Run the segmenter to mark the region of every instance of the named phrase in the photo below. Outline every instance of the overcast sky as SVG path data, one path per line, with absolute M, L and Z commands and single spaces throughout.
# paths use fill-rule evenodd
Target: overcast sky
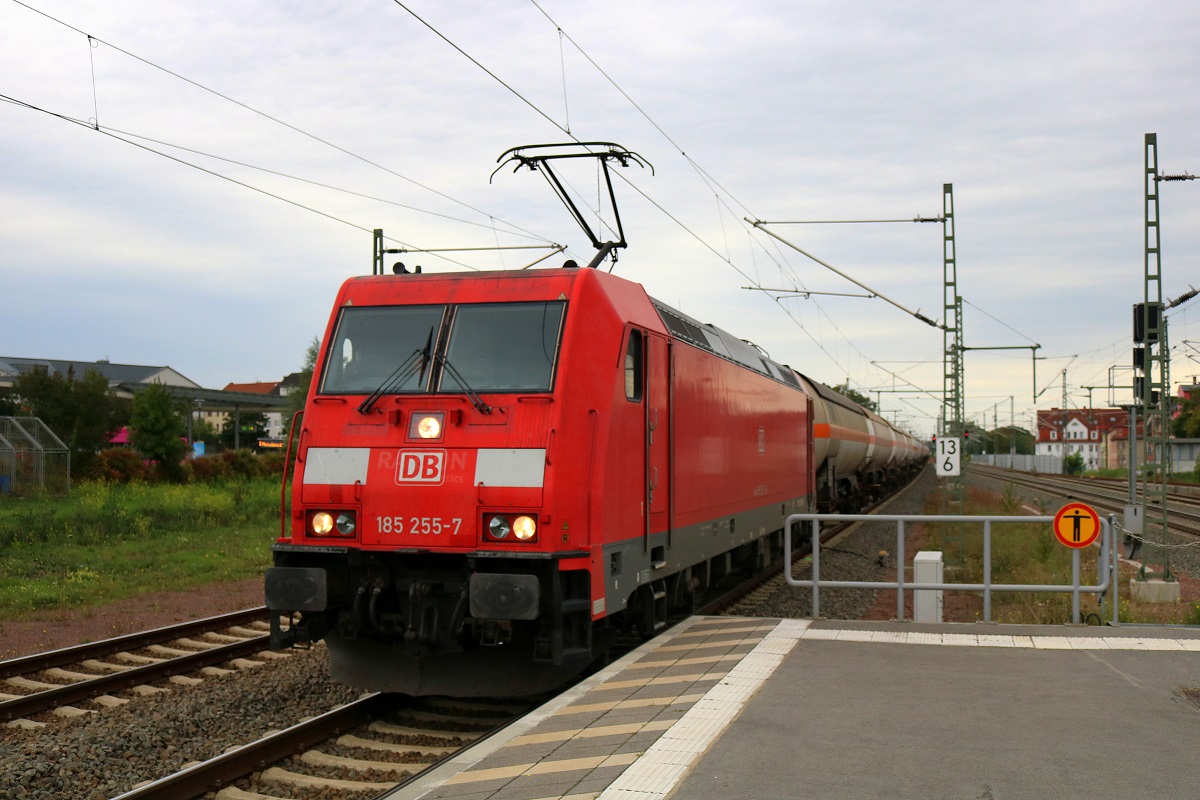
M 1072 407 L 1088 404 L 1087 386 L 1129 383 L 1131 305 L 1143 297 L 1143 136 L 1158 133 L 1160 167 L 1165 174 L 1200 173 L 1199 4 L 1192 2 L 630 2 L 363 0 L 316 2 L 113 0 L 0 0 L 0 94 L 101 129 L 0 102 L 0 355 L 168 365 L 206 387 L 279 378 L 299 368 L 308 342 L 323 331 L 338 284 L 371 269 L 371 229 L 420 248 L 561 243 L 573 258 L 589 260 L 593 249 L 539 175 L 505 169 L 488 182 L 499 155 L 512 146 L 576 139 L 614 141 L 642 155 L 655 169 L 624 169 L 615 189 L 628 242 L 614 270 L 666 303 L 760 345 L 774 358 L 829 384 L 942 390 L 942 333 L 878 298 L 826 296 L 786 299 L 742 286 L 863 294 L 862 289 L 748 226 L 745 217 L 769 220 L 872 220 L 940 216 L 945 182 L 953 185 L 959 292 L 964 300 L 964 343 L 972 348 L 1040 344 L 1035 402 L 1030 350 L 967 352 L 967 413 L 1008 424 L 1011 395 L 1019 424 L 1030 425 L 1028 410 L 1061 405 L 1063 368 Z M 807 252 L 909 309 L 942 322 L 942 225 L 905 223 L 772 226 Z M 1164 300 L 1199 286 L 1200 182 L 1160 183 Z M 1172 378 L 1189 384 L 1199 371 L 1200 300 L 1171 312 Z M 883 392 L 886 413 L 922 436 L 933 431 L 940 402 L 928 395 Z M 456 255 L 477 270 L 524 266 L 546 250 Z M 591 166 L 570 177 L 589 205 L 596 206 L 596 172 Z M 405 255 L 429 271 L 464 268 L 432 255 Z M 117 139 L 119 135 L 222 176 L 218 177 Z

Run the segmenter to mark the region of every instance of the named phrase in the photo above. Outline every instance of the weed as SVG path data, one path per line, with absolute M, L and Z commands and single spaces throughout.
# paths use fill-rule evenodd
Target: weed
M 1019 514 L 1023 501 L 1018 493 L 1014 484 L 1010 482 L 1005 484 L 1004 492 L 1000 499 L 1000 505 L 1002 512 L 1006 515 L 1014 516 Z

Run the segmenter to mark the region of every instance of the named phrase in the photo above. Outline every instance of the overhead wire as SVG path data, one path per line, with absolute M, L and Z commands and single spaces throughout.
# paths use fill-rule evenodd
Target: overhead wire
M 0 101 L 42 113 L 94 131 L 137 148 L 269 197 L 370 234 L 371 229 L 245 182 L 231 177 L 117 134 L 109 129 L 77 118 L 48 110 L 7 95 L 0 94 Z M 435 256 L 459 266 L 476 271 L 477 268 L 447 257 L 434 254 Z M 413 245 L 386 235 L 384 238 L 410 249 L 426 251 Z
M 52 15 L 35 8 L 22 0 L 11 1 L 55 23 L 86 37 L 91 42 L 97 42 L 139 62 L 281 126 L 309 139 L 402 180 L 421 189 L 483 216 L 489 218 L 494 216 L 465 202 L 422 183 L 395 170 L 361 155 L 259 109 L 112 43 L 88 33 Z M 537 235 L 519 226 L 496 217 L 503 224 L 526 235 L 550 243 L 549 239 Z
M 565 134 L 574 138 L 568 129 L 543 111 L 535 104 L 486 67 L 411 9 L 400 0 L 392 0 L 395 4 L 401 8 L 450 46 L 507 89 L 530 108 Z
M 495 226 L 495 218 L 489 217 L 490 224 L 481 223 L 349 189 L 238 160 L 221 156 L 201 150 L 108 126 L 99 126 L 107 130 L 126 136 L 198 155 L 215 160 L 341 193 L 466 225 L 486 229 L 497 235 L 500 231 Z M 534 235 L 505 230 L 504 234 L 544 242 L 544 238 Z
M 660 125 L 650 115 L 624 88 L 620 86 L 612 76 L 572 37 L 558 23 L 536 0 L 530 0 L 531 4 L 552 24 L 559 33 L 560 37 L 565 37 L 576 49 L 637 111 L 687 162 L 697 174 L 701 180 L 718 198 L 720 203 L 721 193 L 728 197 L 746 213 L 754 216 L 748 207 L 727 189 L 689 155 L 679 143 Z M 672 215 L 668 216 L 729 266 L 733 268 L 741 275 L 762 288 L 759 282 L 751 278 L 734 263 L 728 252 L 723 256 L 712 246 Z M 834 327 L 837 332 L 849 345 L 863 355 L 866 361 L 870 361 L 834 322 Z M 622 176 L 625 182 L 649 200 L 648 195 L 640 190 L 632 181 Z M 832 321 L 819 302 L 813 301 L 822 314 Z M 789 312 L 788 316 L 799 325 L 799 319 Z M 827 265 L 800 250 L 805 255 L 823 265 Z M 837 363 L 835 359 L 822 347 L 823 352 Z M 661 211 L 666 212 L 660 205 L 651 201 Z M 813 338 L 810 332 L 802 327 L 808 337 Z M 733 216 L 737 219 L 738 215 L 734 212 Z
M 97 42 L 186 83 L 227 101 L 315 141 L 330 147 L 348 156 L 386 172 L 409 183 L 493 220 L 498 218 L 411 178 L 258 109 L 111 43 L 93 36 L 20 0 L 12 0 L 18 4 L 88 38 L 90 46 L 94 47 Z M 590 55 L 539 6 L 535 0 L 530 1 L 559 30 L 560 42 L 564 38 L 571 43 L 660 134 L 675 147 L 704 183 L 712 189 L 720 202 L 728 207 L 723 198 L 727 197 L 744 210 L 750 212 L 746 206 L 679 146 L 671 136 L 655 121 L 645 111 Z M 453 48 L 503 86 L 542 117 L 576 141 L 568 126 L 563 126 L 436 29 L 399 0 L 392 1 Z M 137 136 L 133 134 L 116 135 L 112 132 L 104 131 L 109 136 L 232 182 L 236 184 L 362 230 L 367 230 L 355 224 L 288 199 L 230 178 L 187 161 L 139 144 L 122 136 Z M 724 256 L 712 245 L 639 187 L 627 178 L 620 176 L 631 187 L 663 214 L 746 279 L 758 283 L 736 264 L 727 252 Z M 547 242 L 548 240 L 511 223 L 499 220 L 503 224 L 532 238 Z M 862 355 L 866 357 L 834 323 L 834 327 L 843 338 Z M 563 64 L 564 101 L 567 111 L 566 97 L 565 58 Z M 98 99 L 94 98 L 94 108 L 98 118 Z M 798 320 L 785 308 L 785 313 L 800 325 Z M 17 103 L 32 108 L 36 107 L 19 102 Z M 97 118 L 93 127 L 99 129 Z M 827 317 L 827 313 L 821 307 L 821 313 Z M 42 109 L 35 109 L 47 113 L 52 113 Z M 806 335 L 813 336 L 805 329 Z
M 687 154 L 679 144 L 573 39 L 535 0 L 530 1 L 554 27 L 561 39 L 565 38 L 681 155 L 716 196 L 720 197 L 714 186 L 749 213 L 749 209 Z M 402 9 L 542 117 L 576 142 L 580 141 L 575 135 L 489 69 L 400 0 L 392 1 Z M 624 174 L 617 173 L 617 177 L 715 256 L 752 283 L 759 283 L 735 263 L 731 257 L 722 253 Z M 816 344 L 817 341 L 795 316 L 775 300 L 785 312 Z M 865 356 L 834 323 L 835 330 L 868 361 Z M 837 365 L 837 360 L 822 344 L 818 347 Z M 821 313 L 828 317 L 822 308 Z
M 962 299 L 963 303 L 970 306 L 1007 329 L 1012 332 L 1036 345 L 1038 342 L 1005 323 L 974 303 L 970 302 L 964 297 Z

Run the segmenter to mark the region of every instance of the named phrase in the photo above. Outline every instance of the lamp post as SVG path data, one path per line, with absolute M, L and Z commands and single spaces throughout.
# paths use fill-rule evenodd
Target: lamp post
M 203 400 L 198 398 L 195 402 L 196 409 L 195 413 L 199 414 L 199 420 L 203 421 L 202 410 L 204 402 Z M 191 433 L 191 414 L 189 414 L 189 441 L 193 451 L 193 456 L 195 453 L 195 442 Z

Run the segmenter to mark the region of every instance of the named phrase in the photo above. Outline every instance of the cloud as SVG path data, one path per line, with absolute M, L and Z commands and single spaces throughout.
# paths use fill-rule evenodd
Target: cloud
M 712 2 L 539 3 L 607 74 L 603 75 L 530 4 L 449 2 L 409 4 L 421 16 L 522 96 L 516 96 L 398 6 L 362 0 L 331 4 L 45 0 L 38 7 L 98 37 L 404 176 L 400 178 L 185 82 L 18 6 L 0 6 L 0 92 L 72 116 L 476 223 L 469 225 L 191 155 L 175 154 L 358 226 L 322 217 L 53 118 L 0 104 L 0 195 L 5 205 L 0 274 L 8 290 L 32 300 L 6 330 L 29 356 L 91 357 L 79 343 L 110 342 L 114 360 L 164 362 L 210 386 L 294 370 L 342 278 L 369 270 L 371 228 L 419 246 L 474 246 L 521 241 L 503 232 L 516 225 L 588 259 L 592 250 L 537 174 L 501 172 L 488 184 L 497 156 L 512 145 L 564 140 L 566 134 L 618 142 L 646 156 L 656 173 L 630 169 L 616 188 L 630 246 L 615 269 L 664 301 L 759 344 L 813 377 L 872 390 L 892 380 L 877 363 L 941 358 L 941 335 L 879 300 L 824 298 L 783 302 L 739 287 L 797 280 L 812 290 L 858 292 L 859 288 L 766 238 L 742 219 L 900 218 L 941 214 L 943 183 L 954 184 L 958 274 L 968 345 L 1041 343 L 1046 356 L 1073 355 L 1068 384 L 1077 397 L 1127 357 L 1129 308 L 1142 294 L 1142 135 L 1157 130 L 1165 171 L 1200 170 L 1200 129 L 1190 84 L 1200 65 L 1191 40 L 1200 12 L 1188 4 L 974 3 L 763 2 L 746 8 Z M 791 226 L 781 233 L 874 289 L 937 320 L 943 318 L 941 225 Z M 1200 185 L 1162 185 L 1163 291 L 1170 298 L 1199 280 L 1191 260 L 1200 242 Z M 1030 395 L 1030 361 L 1020 351 L 967 356 L 968 413 L 995 404 L 991 394 Z M 491 269 L 523 263 L 523 253 L 462 257 L 470 266 Z M 902 407 L 928 432 L 937 403 L 907 398 Z M 941 366 L 913 366 L 906 376 L 940 391 Z M 596 204 L 595 173 L 573 178 L 582 197 Z M 165 332 L 149 347 L 137 330 L 149 319 Z M 1039 362 L 1038 381 L 1069 361 Z M 429 269 L 448 268 L 434 256 L 412 256 Z M 54 307 L 72 309 L 71 324 L 55 323 Z M 1176 314 L 1186 337 L 1191 316 Z

